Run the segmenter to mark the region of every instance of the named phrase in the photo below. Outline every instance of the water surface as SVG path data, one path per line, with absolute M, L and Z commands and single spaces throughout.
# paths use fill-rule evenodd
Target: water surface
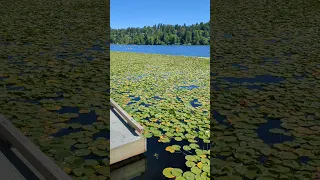
M 111 51 L 130 52 L 144 53 L 153 54 L 163 54 L 170 55 L 187 56 L 206 57 L 210 57 L 210 46 L 200 45 L 194 45 L 190 46 L 184 45 L 137 45 L 121 45 L 111 44 L 110 49 Z

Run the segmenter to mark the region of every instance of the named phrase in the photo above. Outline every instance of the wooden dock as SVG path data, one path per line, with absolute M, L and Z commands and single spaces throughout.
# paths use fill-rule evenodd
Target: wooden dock
M 30 179 L 35 180 L 71 180 L 73 179 L 63 171 L 48 157 L 39 149 L 26 137 L 13 125 L 5 117 L 0 114 L 0 180 L 26 180 Z
M 111 103 L 110 110 L 110 165 L 114 164 L 121 161 L 125 160 L 143 153 L 147 151 L 146 140 L 142 135 L 143 131 L 143 127 L 138 123 L 115 102 L 110 98 L 110 105 Z

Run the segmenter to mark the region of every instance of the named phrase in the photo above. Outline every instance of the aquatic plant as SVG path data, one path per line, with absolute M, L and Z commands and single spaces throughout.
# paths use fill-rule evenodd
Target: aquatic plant
M 105 24 L 105 15 L 101 14 L 100 7 L 107 7 L 104 1 L 68 1 L 64 2 L 36 0 L 31 2 L 22 1 L 8 2 L 3 2 L 1 9 L 6 15 L 1 18 L 2 27 L 1 34 L 1 44 L 5 47 L 1 53 L 0 68 L 0 112 L 7 118 L 61 168 L 74 179 L 109 179 L 109 138 L 104 132 L 108 131 L 109 124 L 108 117 L 109 94 L 106 92 L 108 79 L 108 58 L 105 30 L 96 24 Z M 91 49 L 93 45 L 100 46 L 102 51 Z
M 164 169 L 163 174 L 168 178 L 187 179 L 193 175 L 196 176 L 203 172 L 203 166 L 209 166 L 210 131 L 209 108 L 209 60 L 189 57 L 182 57 L 133 53 L 111 52 L 111 97 L 120 105 L 137 121 L 145 127 L 144 137 L 149 138 L 157 138 L 159 143 L 173 143 L 165 147 L 166 153 L 171 153 L 173 158 L 178 153 L 182 153 L 187 157 L 192 154 L 196 156 L 197 163 L 204 159 L 209 160 L 195 169 L 190 166 L 189 171 L 184 176 L 184 172 L 173 167 Z M 195 98 L 198 103 L 195 108 L 192 104 Z M 178 88 L 176 87 L 192 86 L 197 88 Z M 209 174 L 207 173 L 201 177 L 209 178 Z M 174 144 L 175 141 L 184 145 Z M 149 104 L 146 108 L 145 104 Z

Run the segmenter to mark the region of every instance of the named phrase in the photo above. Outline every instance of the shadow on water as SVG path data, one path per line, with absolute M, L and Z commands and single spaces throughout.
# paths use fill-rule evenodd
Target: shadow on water
M 79 123 L 83 125 L 90 125 L 95 122 L 96 122 L 97 118 L 97 116 L 95 112 L 93 111 L 90 112 L 86 114 L 79 114 L 79 116 L 68 121 L 66 122 L 69 123 Z
M 263 156 L 261 156 L 258 158 L 259 162 L 261 162 L 263 164 L 268 163 L 266 162 L 270 159 L 269 158 L 268 156 L 261 155 Z
M 243 65 L 241 65 L 238 63 L 233 63 L 232 66 L 239 68 L 241 70 L 248 70 L 248 67 Z
M 308 163 L 310 159 L 310 158 L 306 156 L 300 156 L 299 158 L 299 162 L 304 164 L 308 164 Z
M 79 111 L 79 108 L 75 107 L 62 107 L 61 109 L 57 111 L 59 114 L 70 113 L 77 113 L 78 115 Z
M 57 111 L 60 114 L 71 113 L 75 113 L 80 115 L 78 117 L 70 119 L 70 120 L 65 123 L 69 124 L 78 123 L 82 125 L 90 125 L 95 122 L 96 122 L 97 118 L 96 112 L 92 111 L 86 114 L 79 114 L 79 110 L 77 107 L 62 107 L 61 109 Z M 78 128 L 74 129 L 69 127 L 70 128 L 64 128 L 55 133 L 50 136 L 57 137 L 61 137 L 69 134 L 78 132 L 82 131 L 82 128 Z M 100 131 L 101 134 L 97 133 L 94 135 L 98 136 L 95 138 L 102 137 L 110 137 L 109 133 L 108 136 L 104 131 Z
M 234 87 L 234 85 L 229 85 L 226 87 L 222 88 L 217 85 L 218 84 L 214 82 L 213 81 L 210 85 L 211 88 L 216 91 L 227 90 Z M 263 90 L 263 86 L 261 85 L 252 84 L 248 84 L 248 85 L 243 86 L 247 88 L 247 89 L 254 90 Z
M 105 139 L 110 139 L 110 132 L 106 131 L 101 131 L 99 132 L 94 134 L 92 138 L 94 139 L 92 140 L 95 140 L 100 137 L 107 138 Z
M 227 160 L 227 157 L 219 155 L 217 155 L 216 158 L 223 160 Z
M 5 86 L 7 87 L 7 90 L 14 91 L 23 91 L 26 89 L 22 86 L 9 85 Z
M 107 157 L 103 157 L 95 155 L 91 153 L 92 154 L 90 154 L 86 156 L 81 157 L 85 160 L 102 160 L 106 158 Z
M 275 128 L 280 129 L 286 132 L 288 132 L 289 131 L 283 128 L 282 129 L 281 123 L 283 123 L 279 120 L 275 119 L 265 118 L 268 122 L 264 124 L 261 124 L 257 130 L 258 137 L 264 141 L 264 143 L 271 145 L 278 143 L 282 143 L 286 141 L 293 141 L 294 139 L 293 137 L 282 134 L 277 134 L 269 132 L 270 129 L 274 129 Z
M 302 164 L 303 164 L 307 165 L 310 159 L 309 157 L 305 156 L 300 156 L 298 159 L 298 161 Z M 268 163 L 269 157 L 267 156 L 262 155 L 262 157 L 261 155 L 258 159 L 260 163 L 261 162 L 263 164 L 264 164 Z
M 227 39 L 232 39 L 232 34 L 227 34 L 227 33 L 222 36 Z
M 263 86 L 259 85 L 246 85 L 246 89 L 247 88 L 251 90 L 255 90 L 253 89 L 259 90 L 263 90 Z
M 259 75 L 254 78 L 242 78 L 226 77 L 220 79 L 227 81 L 231 83 L 243 83 L 245 82 L 250 83 L 254 83 L 258 82 L 263 83 L 278 83 L 285 80 L 284 78 L 280 77 L 278 77 L 270 75 Z
M 90 56 L 86 56 L 85 59 L 89 61 L 91 61 L 95 58 L 91 56 Z
M 69 128 L 65 128 L 60 130 L 56 133 L 50 135 L 54 137 L 61 137 L 69 134 L 79 132 L 83 130 L 80 128 L 75 129 Z
M 185 164 L 186 160 L 185 159 L 185 154 L 190 155 L 191 153 L 183 151 L 185 153 L 171 153 L 166 151 L 165 148 L 168 146 L 174 145 L 178 145 L 182 147 L 185 145 L 191 144 L 187 141 L 182 141 L 178 142 L 173 139 L 168 143 L 159 143 L 157 138 L 152 137 L 147 139 L 147 152 L 143 154 L 146 156 L 147 160 L 146 171 L 141 175 L 133 178 L 130 180 L 167 180 L 167 178 L 163 176 L 162 172 L 163 170 L 164 169 L 168 167 L 179 168 L 185 172 L 186 171 L 190 171 L 190 167 L 189 169 Z M 199 142 L 198 144 L 200 148 L 205 146 L 203 142 Z M 195 154 L 195 153 L 196 152 L 192 151 L 192 155 Z
M 230 127 L 231 127 L 231 124 L 227 121 L 227 117 L 220 114 L 218 111 L 214 110 L 212 112 L 213 117 L 219 124 L 224 125 Z
M 88 50 L 99 51 L 104 51 L 104 50 L 101 46 L 95 45 L 90 48 L 86 48 L 87 52 Z
M 4 81 L 4 80 L 8 79 L 8 77 L 4 77 L 0 76 L 0 81 Z
M 59 59 L 65 59 L 69 57 L 67 55 L 63 55 L 59 54 L 60 55 L 56 55 L 56 58 Z
M 277 58 L 273 58 L 263 57 L 262 58 L 264 62 L 261 63 L 261 65 L 263 65 L 267 62 L 273 62 L 273 64 L 278 64 L 280 62 Z

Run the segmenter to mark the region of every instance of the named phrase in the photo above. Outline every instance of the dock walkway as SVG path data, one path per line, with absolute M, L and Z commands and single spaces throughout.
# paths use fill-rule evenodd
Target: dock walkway
M 0 147 L 0 173 L 1 177 L 0 179 L 5 180 L 24 180 L 26 179 L 19 171 L 15 166 L 10 160 L 11 159 L 6 156 L 10 156 L 8 154 L 9 151 L 8 148 L 5 147 L 4 142 L 1 142 Z
M 147 151 L 146 144 L 146 138 L 142 136 L 143 131 L 143 127 L 138 123 L 128 114 L 116 103 L 111 99 L 110 100 L 111 105 L 110 110 L 110 163 L 111 165 L 115 163 L 119 162 L 143 153 Z

